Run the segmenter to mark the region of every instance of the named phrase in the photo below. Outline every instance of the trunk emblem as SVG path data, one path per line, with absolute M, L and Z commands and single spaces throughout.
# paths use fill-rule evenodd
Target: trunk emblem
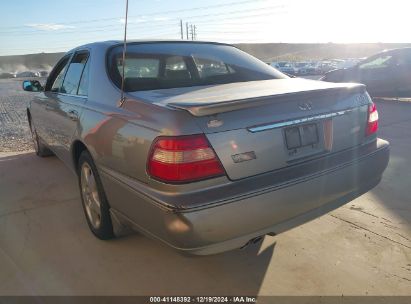
M 211 120 L 207 122 L 207 127 L 210 128 L 214 128 L 222 126 L 224 122 L 222 120 L 214 119 L 216 120 Z
M 300 103 L 298 106 L 300 110 L 304 111 L 311 110 L 312 108 L 312 103 L 310 102 L 303 102 L 305 103 Z
M 232 155 L 231 156 L 234 162 L 235 163 L 239 163 L 256 159 L 256 155 L 254 151 L 250 151 L 248 152 Z

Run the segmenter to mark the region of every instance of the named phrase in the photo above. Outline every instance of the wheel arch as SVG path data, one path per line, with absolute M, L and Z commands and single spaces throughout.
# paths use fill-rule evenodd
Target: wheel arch
M 78 172 L 78 164 L 80 156 L 83 151 L 88 151 L 90 154 L 90 151 L 84 143 L 80 140 L 75 140 L 72 145 L 71 150 L 72 160 L 73 166 L 77 174 Z
M 28 120 L 30 131 L 31 129 L 31 122 L 32 118 L 31 115 L 30 110 L 28 107 L 26 110 L 27 118 L 27 122 Z

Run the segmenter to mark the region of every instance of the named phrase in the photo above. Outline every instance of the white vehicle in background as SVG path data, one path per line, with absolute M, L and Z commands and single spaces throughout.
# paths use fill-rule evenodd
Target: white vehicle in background
M 0 73 L 0 79 L 3 79 L 16 78 L 16 74 L 7 72 L 2 72 L 4 73 Z
M 360 60 L 358 59 L 349 58 L 347 59 L 335 59 L 331 60 L 336 69 L 340 69 L 349 68 L 357 64 Z
M 277 63 L 276 62 L 276 66 L 273 66 L 277 69 L 286 74 L 293 75 L 297 75 L 297 69 L 292 62 L 282 61 Z
M 26 78 L 35 77 L 39 77 L 39 74 L 36 72 L 29 71 L 26 71 L 18 73 L 16 75 L 17 78 Z
M 357 65 L 357 63 L 361 61 L 361 59 L 355 58 L 347 58 L 349 59 L 344 59 L 343 69 L 344 68 L 350 68 L 356 65 Z
M 40 78 L 41 77 L 48 77 L 49 73 L 49 71 L 43 70 L 42 70 L 38 72 Z
M 320 75 L 321 73 L 321 62 L 317 61 L 312 61 L 308 63 L 306 70 L 308 75 Z
M 309 62 L 297 62 L 295 65 L 297 75 L 308 75 L 309 73 L 308 68 L 309 70 Z
M 324 74 L 332 70 L 338 69 L 337 68 L 336 63 L 332 61 L 328 60 L 323 60 L 319 65 L 319 69 L 320 73 L 318 74 Z

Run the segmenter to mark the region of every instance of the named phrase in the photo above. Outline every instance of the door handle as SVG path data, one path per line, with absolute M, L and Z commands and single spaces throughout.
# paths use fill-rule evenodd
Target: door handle
M 78 112 L 75 110 L 69 110 L 67 116 L 68 114 L 68 116 L 71 120 L 76 121 L 78 120 Z

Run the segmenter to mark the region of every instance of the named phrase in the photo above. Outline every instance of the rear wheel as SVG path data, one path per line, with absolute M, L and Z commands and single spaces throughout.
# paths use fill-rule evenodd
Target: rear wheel
M 105 195 L 104 190 L 95 165 L 88 151 L 83 151 L 80 156 L 79 161 L 78 169 L 79 183 L 82 202 L 83 207 L 88 225 L 93 234 L 98 238 L 104 240 L 110 239 L 114 237 L 113 228 L 109 211 L 109 205 Z
M 33 142 L 34 149 L 37 156 L 42 157 L 53 155 L 53 153 L 43 144 L 38 136 L 34 126 L 31 120 L 29 121 L 30 125 L 30 129 L 31 135 Z

